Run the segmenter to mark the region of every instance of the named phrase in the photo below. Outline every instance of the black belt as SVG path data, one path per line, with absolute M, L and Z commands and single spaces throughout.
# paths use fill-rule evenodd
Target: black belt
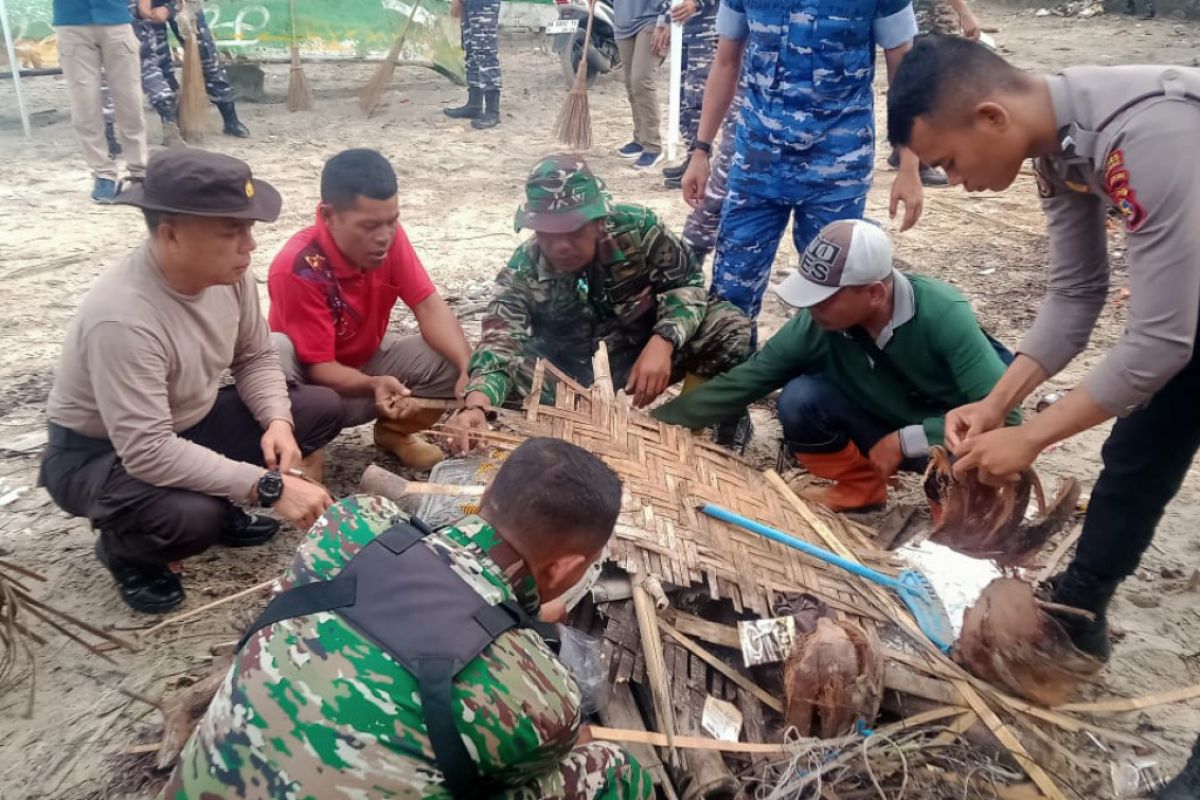
M 48 442 L 50 446 L 66 450 L 76 450 L 98 455 L 111 452 L 115 449 L 110 439 L 89 437 L 52 422 L 48 422 Z

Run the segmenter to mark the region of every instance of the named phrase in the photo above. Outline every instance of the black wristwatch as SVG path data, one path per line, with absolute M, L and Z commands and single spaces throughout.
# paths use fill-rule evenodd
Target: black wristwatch
M 698 150 L 708 155 L 711 155 L 712 149 L 712 144 L 696 138 L 692 143 L 691 150 Z
M 281 474 L 276 470 L 267 471 L 259 480 L 257 486 L 258 503 L 261 507 L 270 508 L 279 500 L 283 492 L 284 484 Z

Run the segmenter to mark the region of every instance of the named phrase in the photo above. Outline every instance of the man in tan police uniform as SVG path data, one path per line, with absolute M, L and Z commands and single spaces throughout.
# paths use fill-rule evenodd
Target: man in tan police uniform
M 1046 446 L 1117 417 L 1102 453 L 1104 467 L 1094 487 L 1076 558 L 1047 588 L 1053 601 L 1095 612 L 1095 621 L 1062 617 L 1077 646 L 1104 659 L 1111 652 L 1104 612 L 1119 582 L 1132 573 L 1200 446 L 1200 358 L 1195 351 L 1200 293 L 1200 70 L 1170 66 L 1080 67 L 1041 77 L 1022 72 L 978 44 L 949 37 L 931 37 L 918 43 L 903 62 L 889 96 L 889 136 L 894 144 L 910 146 L 923 161 L 946 168 L 950 179 L 971 191 L 1007 189 L 1027 157 L 1033 157 L 1049 231 L 1050 262 L 1046 299 L 1015 360 L 988 397 L 949 413 L 946 440 L 958 457 L 956 472 L 978 469 L 984 481 L 1001 481 L 1028 467 Z M 1002 428 L 1003 416 L 1083 350 L 1107 297 L 1109 264 L 1106 242 L 1106 209 L 1116 210 L 1125 228 L 1130 292 L 1126 330 L 1110 351 L 1065 398 L 1019 428 Z

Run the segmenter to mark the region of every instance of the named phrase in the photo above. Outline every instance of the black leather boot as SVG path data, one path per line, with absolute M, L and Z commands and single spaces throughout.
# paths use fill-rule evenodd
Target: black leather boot
M 261 545 L 271 540 L 278 532 L 281 526 L 279 522 L 267 516 L 248 513 L 237 507 L 231 507 L 228 513 L 225 525 L 220 534 L 220 543 L 230 547 L 245 547 Z
M 1043 584 L 1039 593 L 1051 602 L 1091 612 L 1095 615 L 1095 620 L 1090 620 L 1073 615 L 1050 612 L 1062 626 L 1078 649 L 1103 661 L 1107 661 L 1111 655 L 1111 645 L 1106 616 L 1106 610 L 1120 581 L 1100 578 L 1072 564 L 1067 570 L 1052 577 Z
M 223 134 L 239 138 L 248 138 L 251 134 L 247 127 L 238 119 L 234 103 L 230 102 L 218 103 L 217 107 L 224 121 Z
M 1156 796 L 1156 800 L 1195 800 L 1200 797 L 1200 738 L 1198 738 L 1192 749 L 1192 753 L 1183 770 Z
M 94 548 L 95 556 L 110 572 L 117 584 L 122 599 L 134 610 L 150 614 L 163 614 L 179 606 L 185 598 L 180 579 L 164 565 L 158 566 L 133 565 L 111 558 L 104 547 L 102 533 Z
M 500 90 L 491 90 L 484 93 L 485 103 L 484 109 L 472 122 L 472 127 L 476 129 L 489 129 L 497 126 L 500 122 L 499 110 Z
M 482 113 L 483 107 L 483 93 L 481 89 L 470 87 L 468 89 L 468 98 L 466 104 L 462 106 L 444 109 L 443 113 L 448 117 L 456 119 L 475 119 Z

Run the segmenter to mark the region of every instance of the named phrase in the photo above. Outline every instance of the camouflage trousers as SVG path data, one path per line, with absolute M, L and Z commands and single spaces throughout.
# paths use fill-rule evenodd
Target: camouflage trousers
M 716 48 L 715 21 L 716 7 L 695 16 L 685 24 L 683 34 L 683 57 L 681 75 L 679 126 L 683 142 L 689 145 L 697 138 L 705 86 Z
M 842 202 L 826 203 L 817 199 L 798 204 L 789 200 L 765 198 L 743 194 L 732 189 L 726 199 L 720 225 L 713 268 L 712 292 L 714 296 L 731 302 L 752 319 L 757 319 L 770 278 L 779 243 L 788 223 L 792 223 L 793 243 L 800 253 L 824 226 L 836 220 L 861 218 L 865 206 L 866 194 Z
M 688 372 L 707 378 L 724 373 L 745 360 L 749 351 L 751 332 L 751 321 L 730 303 L 714 299 L 709 301 L 705 316 L 695 334 L 672 357 L 671 384 L 681 380 Z M 534 336 L 516 369 L 513 388 L 509 396 L 509 402 L 519 402 L 530 394 L 536 362 L 543 357 L 575 381 L 589 387 L 593 381 L 592 358 L 599 342 L 591 342 L 587 351 L 575 347 L 567 350 L 558 343 Z M 623 390 L 635 363 L 650 338 L 651 332 L 647 331 L 644 335 L 633 337 L 618 333 L 604 339 L 608 349 L 611 373 L 615 390 Z M 543 384 L 542 403 L 554 402 L 556 381 L 547 373 Z
M 655 795 L 652 781 L 643 768 L 617 745 L 604 742 L 593 742 L 576 746 L 557 768 L 546 772 L 521 787 L 506 791 L 501 796 L 507 800 L 542 800 L 546 798 L 556 800 L 651 800 Z
M 501 0 L 464 0 L 461 21 L 462 46 L 465 53 L 466 74 L 468 87 L 484 91 L 499 91 L 502 85 L 498 49 L 498 20 Z
M 164 121 L 177 120 L 179 84 L 174 73 L 173 57 L 167 35 L 167 24 L 157 24 L 142 20 L 134 20 L 133 27 L 141 44 L 142 86 L 143 92 L 150 104 Z M 213 103 L 220 104 L 234 101 L 234 92 L 220 63 L 213 36 L 202 11 L 196 14 L 199 49 L 207 94 Z M 102 85 L 103 109 L 106 125 L 111 125 L 113 117 L 113 106 L 106 82 Z M 183 37 L 173 18 L 169 24 L 177 39 L 182 43 Z
M 919 34 L 960 34 L 960 25 L 957 14 L 946 0 L 915 0 L 913 6 L 917 21 Z
M 731 108 L 722 124 L 719 147 L 710 157 L 710 174 L 706 185 L 702 204 L 688 215 L 682 234 L 682 240 L 696 253 L 707 253 L 716 248 L 720 222 L 728 190 L 728 167 L 734 151 L 737 108 Z

